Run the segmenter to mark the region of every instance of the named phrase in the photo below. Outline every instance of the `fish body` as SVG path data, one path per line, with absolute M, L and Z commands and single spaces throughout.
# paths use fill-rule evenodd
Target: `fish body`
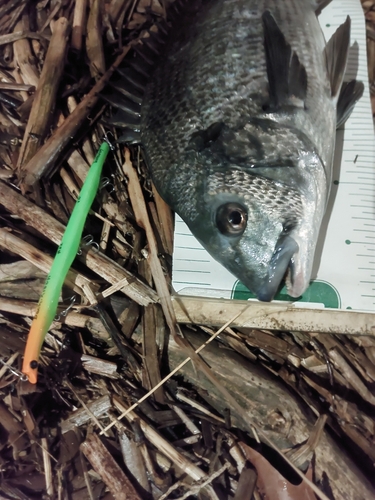
M 156 68 L 145 90 L 140 110 L 140 138 L 146 161 L 156 187 L 162 197 L 183 219 L 204 248 L 247 286 L 261 300 L 271 301 L 285 275 L 288 292 L 292 297 L 299 297 L 309 284 L 316 244 L 330 189 L 337 120 L 337 107 L 345 69 L 350 35 L 350 19 L 336 32 L 334 40 L 326 44 L 316 14 L 317 4 L 311 0 L 191 0 L 172 30 Z M 354 85 L 342 98 L 341 121 L 348 113 L 362 90 Z

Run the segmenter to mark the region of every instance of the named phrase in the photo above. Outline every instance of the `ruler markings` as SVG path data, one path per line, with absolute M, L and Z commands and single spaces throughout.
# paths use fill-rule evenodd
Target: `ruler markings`
M 205 249 L 204 248 L 194 247 L 179 246 L 175 246 L 175 248 L 182 249 L 194 250 L 199 251 L 205 251 Z
M 190 285 L 207 286 L 212 286 L 212 284 L 210 283 L 199 282 L 195 282 L 188 280 L 190 281 L 175 281 L 174 279 L 174 283 L 176 284 L 187 285 L 192 286 Z
M 210 274 L 210 271 L 203 271 L 195 269 L 190 270 L 182 269 L 178 269 L 178 271 L 182 273 L 184 272 L 189 273 L 206 274 Z
M 192 262 L 209 263 L 210 261 L 211 260 L 198 259 L 178 258 L 176 258 L 175 261 Z

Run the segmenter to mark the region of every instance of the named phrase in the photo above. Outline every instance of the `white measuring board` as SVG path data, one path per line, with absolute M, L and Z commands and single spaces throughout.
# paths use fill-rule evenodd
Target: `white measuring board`
M 323 223 L 313 270 L 313 281 L 301 299 L 293 299 L 287 296 L 284 288 L 276 297 L 277 300 L 298 302 L 301 307 L 322 307 L 375 312 L 375 138 L 368 84 L 365 21 L 360 0 L 333 0 L 318 17 L 327 41 L 349 14 L 351 18 L 351 45 L 346 80 L 355 78 L 365 83 L 365 92 L 342 131 L 337 132 L 336 156 L 331 196 Z M 210 256 L 192 235 L 189 229 L 180 217 L 176 215 L 174 241 L 173 270 L 173 288 L 178 294 L 220 298 L 255 299 L 237 279 Z

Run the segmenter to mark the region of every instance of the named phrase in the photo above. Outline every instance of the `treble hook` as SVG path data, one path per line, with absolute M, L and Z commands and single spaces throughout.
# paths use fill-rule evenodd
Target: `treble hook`
M 115 138 L 112 132 L 110 131 L 106 132 L 104 132 L 104 140 L 109 146 L 112 152 L 113 150 L 114 152 L 115 148 L 111 142 L 108 137 L 108 135 L 111 135 L 115 140 Z
M 27 375 L 24 374 L 15 368 L 8 364 L 1 358 L 0 359 L 0 363 L 4 366 L 12 373 L 18 377 L 19 377 L 22 382 L 24 382 L 28 381 L 28 379 Z
M 67 307 L 67 308 L 63 310 L 60 314 L 56 315 L 54 319 L 56 321 L 60 321 L 61 317 L 66 317 L 69 311 L 71 310 L 75 303 L 76 299 L 76 295 L 74 295 L 70 297 L 70 303 Z
M 98 243 L 94 241 L 94 237 L 90 234 L 82 238 L 82 242 L 83 241 L 85 246 L 93 246 L 98 251 L 99 251 L 99 247 Z
M 100 191 L 101 190 L 108 186 L 112 186 L 112 188 L 110 192 L 108 193 L 110 194 L 115 191 L 114 185 L 110 180 L 108 177 L 103 177 L 99 187 Z

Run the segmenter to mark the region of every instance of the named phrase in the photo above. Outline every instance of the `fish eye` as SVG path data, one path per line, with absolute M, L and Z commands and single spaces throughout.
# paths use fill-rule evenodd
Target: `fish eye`
M 241 205 L 237 203 L 228 203 L 219 207 L 216 214 L 216 224 L 220 232 L 226 236 L 238 236 L 242 235 L 246 227 L 247 223 L 247 212 L 245 208 Z

